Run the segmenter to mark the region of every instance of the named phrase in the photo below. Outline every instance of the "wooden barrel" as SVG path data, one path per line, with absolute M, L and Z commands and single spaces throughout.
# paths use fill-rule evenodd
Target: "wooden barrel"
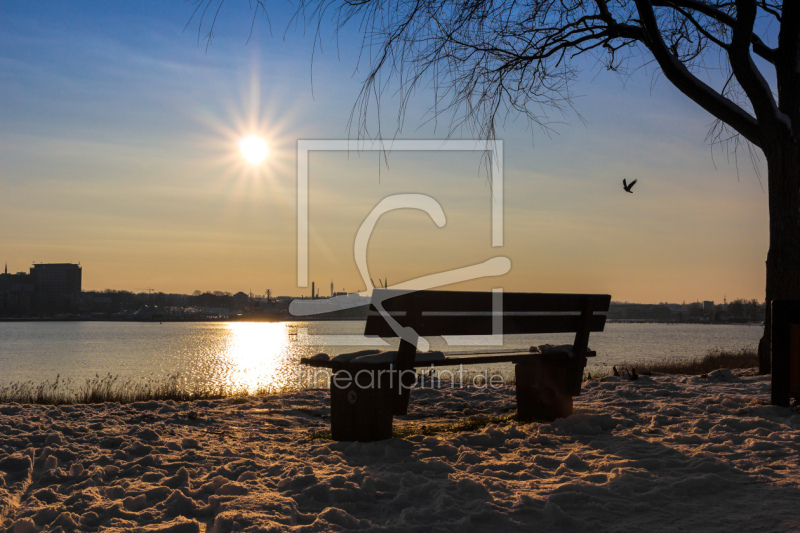
M 337 370 L 331 378 L 331 429 L 333 439 L 339 441 L 354 441 L 367 442 L 392 438 L 393 406 L 397 395 L 396 376 L 392 374 L 389 365 L 364 364 L 360 365 L 352 364 L 349 368 Z
M 555 353 L 536 355 L 521 361 L 515 365 L 517 408 L 517 416 L 519 421 L 530 421 L 535 420 L 550 421 L 573 414 L 573 396 L 579 392 L 582 374 L 582 365 L 573 357 Z

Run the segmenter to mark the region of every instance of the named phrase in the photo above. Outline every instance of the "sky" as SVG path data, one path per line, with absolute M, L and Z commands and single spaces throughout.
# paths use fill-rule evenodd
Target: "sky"
M 226 3 L 210 46 L 199 39 L 190 4 L 182 1 L 102 2 L 0 1 L 0 259 L 11 272 L 27 271 L 33 262 L 81 262 L 84 290 L 114 289 L 190 293 L 196 290 L 308 295 L 311 287 L 298 286 L 298 141 L 354 139 L 358 131 L 347 128 L 365 71 L 357 62 L 359 35 L 352 30 L 334 41 L 327 32 L 315 48 L 313 33 L 286 26 L 289 12 L 279 7 L 256 21 L 251 37 L 247 3 Z M 441 287 L 446 289 L 607 293 L 615 300 L 648 303 L 763 298 L 768 234 L 767 192 L 746 155 L 737 161 L 708 145 L 706 137 L 712 118 L 663 80 L 641 72 L 625 80 L 587 64 L 576 90 L 576 110 L 546 132 L 511 116 L 496 133 L 503 146 L 503 246 L 492 246 L 491 181 L 483 152 L 313 151 L 308 156 L 308 284 L 314 280 L 321 293 L 366 289 L 356 265 L 355 236 L 367 216 L 386 196 L 419 193 L 434 198 L 445 212 L 446 224 L 440 229 L 424 211 L 409 209 L 383 214 L 372 233 L 366 255 L 370 277 L 394 284 L 507 256 L 512 265 L 507 274 Z M 450 133 L 446 124 L 425 121 L 432 97 L 422 89 L 412 101 L 402 131 L 396 132 L 391 98 L 382 107 L 382 133 L 399 139 L 441 141 Z M 238 141 L 249 134 L 265 138 L 270 154 L 260 166 L 249 164 L 239 152 Z M 639 179 L 631 195 L 622 190 L 622 179 Z M 472 140 L 469 131 L 457 131 L 451 138 Z

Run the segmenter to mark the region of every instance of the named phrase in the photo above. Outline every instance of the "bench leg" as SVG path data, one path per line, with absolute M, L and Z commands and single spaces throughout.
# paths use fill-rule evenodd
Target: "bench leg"
M 416 373 L 413 366 L 416 354 L 416 346 L 403 339 L 400 343 L 398 350 L 395 381 L 394 379 L 394 386 L 396 387 L 393 411 L 394 415 L 406 415 L 408 411 L 408 407 L 410 398 L 410 389 L 413 387 L 416 380 Z
M 395 395 L 387 383 L 380 383 L 376 388 L 360 388 L 348 379 L 341 382 L 348 382 L 347 387 L 337 387 L 337 379 L 332 379 L 330 391 L 331 397 L 331 430 L 333 439 L 337 441 L 354 441 L 367 442 L 392 438 L 393 403 L 395 399 Z
M 406 415 L 408 412 L 408 408 L 410 397 L 410 391 L 416 380 L 416 372 L 412 369 L 404 371 L 399 371 L 398 375 L 395 379 L 395 388 L 393 392 L 393 411 L 394 415 Z
M 528 421 L 537 420 L 550 421 L 568 416 L 573 413 L 573 403 L 571 381 L 572 368 L 559 361 L 536 357 L 531 361 L 515 365 L 517 405 L 517 418 L 521 421 Z

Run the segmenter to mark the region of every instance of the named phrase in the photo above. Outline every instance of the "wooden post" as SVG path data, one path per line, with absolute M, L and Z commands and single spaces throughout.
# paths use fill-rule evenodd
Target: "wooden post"
M 406 415 L 410 398 L 410 388 L 414 385 L 413 381 L 416 377 L 410 375 L 410 371 L 414 371 L 414 364 L 416 353 L 416 347 L 405 340 L 401 340 L 398 351 L 396 370 L 397 374 L 394 380 L 396 391 L 394 395 L 394 402 L 393 413 L 397 415 Z
M 406 415 L 410 398 L 410 388 L 413 387 L 416 376 L 412 374 L 416 356 L 416 345 L 402 338 L 399 344 L 396 369 L 397 370 L 396 383 L 397 389 L 395 397 L 393 412 L 396 415 Z M 421 320 L 421 311 L 416 303 L 412 308 L 407 309 L 404 325 L 416 330 Z
M 583 303 L 579 323 L 573 345 L 573 352 L 576 356 L 585 358 L 585 355 L 588 349 L 588 343 L 591 327 L 591 322 L 593 314 L 589 309 L 589 300 L 587 297 Z
M 782 406 L 789 406 L 791 397 L 800 398 L 800 300 L 774 300 L 771 305 L 772 319 L 771 345 L 772 383 L 771 400 L 772 404 Z
M 588 343 L 591 327 L 591 321 L 594 315 L 590 310 L 590 301 L 588 296 L 583 302 L 580 321 L 573 345 L 573 350 L 572 365 L 579 367 L 579 375 L 577 385 L 572 385 L 573 395 L 579 395 L 583 370 L 587 364 Z

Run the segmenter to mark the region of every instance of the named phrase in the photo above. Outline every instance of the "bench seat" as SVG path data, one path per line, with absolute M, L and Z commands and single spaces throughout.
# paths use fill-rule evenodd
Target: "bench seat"
M 519 363 L 535 357 L 542 357 L 543 352 L 520 351 L 504 353 L 483 353 L 447 355 L 442 359 L 419 359 L 420 354 L 419 352 L 412 366 L 416 368 L 484 364 L 507 363 Z M 334 359 L 317 359 L 313 358 L 301 358 L 301 364 L 318 368 L 328 368 L 332 370 L 339 370 L 355 368 L 350 365 L 358 365 L 367 368 L 376 364 L 388 367 L 390 363 L 381 363 L 338 361 Z M 568 352 L 549 351 L 546 355 L 557 354 L 567 357 Z M 585 357 L 596 357 L 596 352 L 590 350 L 586 352 Z

